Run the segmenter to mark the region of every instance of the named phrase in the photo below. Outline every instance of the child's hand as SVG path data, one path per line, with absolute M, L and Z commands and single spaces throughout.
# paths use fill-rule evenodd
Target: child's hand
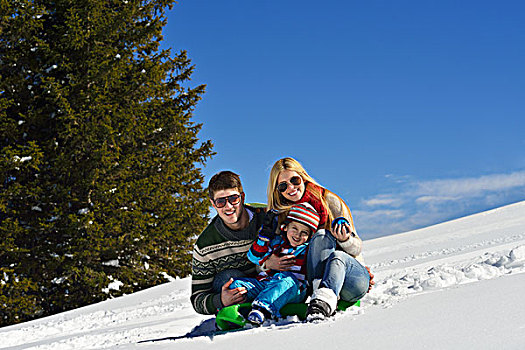
M 278 213 L 277 211 L 272 209 L 272 210 L 268 211 L 265 215 L 262 226 L 259 232 L 259 236 L 262 240 L 269 241 L 276 237 L 276 233 L 277 219 Z

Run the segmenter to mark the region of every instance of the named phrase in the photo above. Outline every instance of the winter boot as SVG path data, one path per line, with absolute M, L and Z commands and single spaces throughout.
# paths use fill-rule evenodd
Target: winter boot
M 324 319 L 330 316 L 331 314 L 329 305 L 325 302 L 319 299 L 315 299 L 310 302 L 307 309 L 306 318 L 309 321 Z
M 247 320 L 251 323 L 259 326 L 263 324 L 265 320 L 271 318 L 271 316 L 268 311 L 261 308 L 253 308 L 250 312 L 247 317 Z
M 337 306 L 337 297 L 331 289 L 323 287 L 315 290 L 307 309 L 307 320 L 311 320 L 322 319 L 331 316 L 335 313 Z

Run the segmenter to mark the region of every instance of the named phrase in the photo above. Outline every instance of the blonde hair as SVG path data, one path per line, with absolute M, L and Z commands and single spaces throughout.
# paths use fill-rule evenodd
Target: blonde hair
M 305 190 L 308 183 L 314 184 L 323 189 L 325 189 L 315 181 L 298 161 L 290 157 L 286 157 L 276 161 L 271 170 L 267 190 L 267 196 L 268 210 L 273 209 L 277 210 L 280 214 L 288 211 L 294 203 L 287 201 L 277 189 L 279 174 L 285 170 L 295 171 L 302 179 L 305 185 Z M 314 187 L 310 187 L 309 190 L 314 196 L 320 200 L 323 206 L 327 210 L 329 217 L 326 224 L 329 226 L 331 221 L 333 220 L 333 216 L 329 207 L 321 191 Z

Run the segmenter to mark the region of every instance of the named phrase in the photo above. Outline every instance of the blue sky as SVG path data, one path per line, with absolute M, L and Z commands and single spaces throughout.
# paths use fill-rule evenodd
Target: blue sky
M 265 202 L 269 170 L 277 159 L 288 155 L 298 159 L 316 180 L 342 197 L 352 209 L 358 232 L 365 238 L 402 232 L 525 199 L 525 2 L 521 1 L 311 1 L 279 0 L 243 1 L 181 0 L 169 13 L 164 33 L 164 46 L 176 51 L 185 49 L 196 67 L 191 85 L 207 84 L 207 91 L 194 114 L 194 121 L 204 125 L 199 138 L 212 140 L 217 154 L 203 169 L 207 181 L 219 170 L 230 169 L 241 175 L 248 201 Z

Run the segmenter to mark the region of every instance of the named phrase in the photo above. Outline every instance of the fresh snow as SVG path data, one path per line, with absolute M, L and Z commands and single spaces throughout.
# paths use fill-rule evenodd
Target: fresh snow
M 254 328 L 215 336 L 185 337 L 186 332 L 196 336 L 214 328 L 212 316 L 199 315 L 194 312 L 189 301 L 190 278 L 175 279 L 171 282 L 136 293 L 45 318 L 0 329 L 1 349 L 201 349 L 210 345 L 216 350 L 229 350 L 233 348 L 258 349 L 337 349 L 341 348 L 380 349 L 525 349 L 525 300 L 522 296 L 525 286 L 525 201 L 411 232 L 364 241 L 364 258 L 375 274 L 376 287 L 363 299 L 361 308 L 353 308 L 322 322 L 304 323 L 293 317 L 258 328 Z

